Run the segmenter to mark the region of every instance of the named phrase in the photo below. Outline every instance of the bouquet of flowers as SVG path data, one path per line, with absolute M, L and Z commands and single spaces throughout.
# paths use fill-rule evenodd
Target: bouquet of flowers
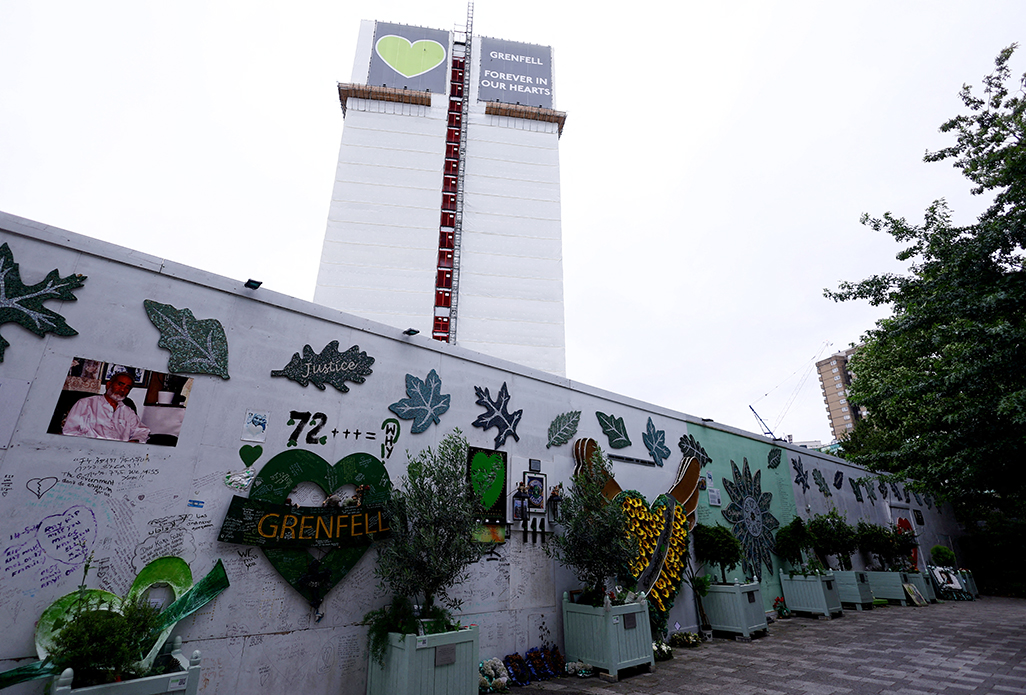
M 701 638 L 697 633 L 691 632 L 683 632 L 679 631 L 671 634 L 669 638 L 669 645 L 674 648 L 691 648 L 698 647 L 701 642 Z
M 673 658 L 673 653 L 670 646 L 661 640 L 659 640 L 652 643 L 655 661 L 665 661 Z
M 777 616 L 782 619 L 791 617 L 791 611 L 787 608 L 784 597 L 775 597 L 773 605 L 774 610 L 777 612 Z

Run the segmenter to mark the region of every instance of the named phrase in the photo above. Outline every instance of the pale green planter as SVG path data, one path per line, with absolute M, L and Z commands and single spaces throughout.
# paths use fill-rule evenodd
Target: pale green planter
M 971 594 L 974 599 L 979 598 L 980 594 L 971 571 L 967 570 L 961 570 L 957 573 L 961 578 L 965 589 Z
M 479 668 L 479 631 L 476 625 L 467 629 L 425 636 L 390 633 L 383 666 L 370 658 L 367 679 L 367 695 L 474 695 L 478 694 Z
M 852 605 L 858 611 L 873 608 L 874 595 L 871 589 L 866 571 L 834 571 L 833 574 L 837 582 L 838 592 L 842 605 Z
M 54 679 L 52 691 L 54 695 L 61 694 L 88 695 L 163 695 L 167 694 L 180 695 L 196 695 L 200 682 L 201 664 L 201 654 L 199 650 L 194 651 L 191 658 L 187 662 L 181 651 L 181 637 L 176 637 L 170 654 L 182 665 L 183 671 L 172 674 L 168 674 L 80 688 L 72 688 L 74 674 L 71 668 L 66 669 Z
M 834 614 L 843 615 L 843 611 L 836 581 L 832 573 L 824 575 L 796 575 L 790 577 L 780 569 L 780 580 L 787 608 L 793 612 L 801 612 L 822 615 L 830 619 Z
M 609 673 L 611 678 L 618 679 L 618 672 L 622 669 L 647 664 L 650 671 L 655 665 L 647 601 L 606 608 L 570 603 L 568 593 L 563 594 L 563 627 L 566 661 L 581 661 Z
M 748 638 L 755 632 L 766 631 L 768 627 L 760 590 L 760 583 L 741 584 L 736 582 L 732 584 L 714 584 L 710 586 L 708 594 L 701 598 L 703 608 L 713 630 L 736 633 Z
M 911 583 L 908 573 L 904 572 L 878 571 L 866 571 L 874 597 L 895 602 L 904 607 L 910 602 L 902 586 L 906 583 Z
M 911 584 L 915 586 L 923 597 L 930 603 L 936 603 L 937 599 L 932 580 L 921 573 L 917 572 L 909 572 L 908 576 Z

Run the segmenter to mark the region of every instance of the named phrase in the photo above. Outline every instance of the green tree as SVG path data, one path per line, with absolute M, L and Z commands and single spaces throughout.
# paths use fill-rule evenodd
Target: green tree
M 863 223 L 908 245 L 896 257 L 911 262 L 909 273 L 876 275 L 856 283 L 842 282 L 837 291 L 825 291 L 826 296 L 837 301 L 864 299 L 875 305 L 890 305 L 894 312 L 865 334 L 863 344 L 850 363 L 855 377 L 848 399 L 869 410 L 868 418 L 857 423 L 844 445 L 847 458 L 872 470 L 888 472 L 913 479 L 967 517 L 988 509 L 1021 512 L 1026 491 L 1026 470 L 1021 464 L 1026 441 L 1026 252 L 1026 101 L 1024 95 L 1026 76 L 1013 82 L 1008 62 L 1017 46 L 1013 45 L 998 54 L 995 71 L 983 79 L 983 96 L 977 97 L 968 85 L 959 94 L 968 112 L 943 123 L 940 131 L 956 135 L 955 145 L 925 155 L 926 162 L 950 161 L 973 183 L 972 194 L 991 196 L 991 204 L 972 226 L 955 226 L 943 198 L 927 208 L 924 222 L 918 225 L 887 213 L 881 218 L 863 217 Z
M 727 584 L 726 572 L 740 564 L 744 554 L 741 543 L 728 528 L 714 524 L 709 526 L 698 524 L 693 531 L 695 546 L 696 559 L 705 565 L 718 566 L 721 571 L 721 577 L 722 583 Z

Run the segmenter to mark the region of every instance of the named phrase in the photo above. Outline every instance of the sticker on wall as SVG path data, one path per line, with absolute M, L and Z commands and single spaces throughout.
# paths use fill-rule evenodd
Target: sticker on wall
M 782 450 L 778 448 L 772 448 L 769 452 L 767 458 L 767 467 L 770 469 L 774 469 L 780 466 L 782 455 Z
M 826 497 L 831 497 L 832 493 L 830 490 L 825 478 L 819 469 L 812 469 L 812 473 L 815 483 L 822 494 Z
M 577 432 L 581 415 L 581 411 L 570 411 L 556 416 L 550 424 L 548 430 L 548 442 L 545 448 L 550 448 L 554 446 L 560 446 L 569 442 L 571 438 L 575 436 Z
M 860 483 L 855 480 L 856 479 L 849 478 L 848 481 L 851 488 L 857 501 L 864 504 L 864 499 L 862 494 L 861 487 Z
M 761 471 L 751 474 L 746 457 L 743 461 L 743 470 L 739 471 L 735 462 L 731 461 L 733 481 L 723 478 L 723 484 L 732 502 L 720 512 L 726 520 L 733 525 L 733 533 L 741 542 L 744 549 L 742 568 L 747 576 L 756 577 L 761 581 L 763 564 L 772 574 L 772 561 L 771 554 L 775 547 L 773 532 L 780 526 L 779 521 L 771 514 L 772 493 L 761 491 Z
M 844 473 L 841 471 L 836 471 L 833 480 L 833 485 L 835 489 L 839 490 L 842 488 L 844 479 Z
M 809 472 L 805 470 L 800 456 L 796 459 L 792 458 L 791 463 L 792 467 L 796 474 L 794 479 L 794 483 L 801 485 L 803 489 L 803 492 L 807 492 L 810 487 L 808 480 Z
M 495 438 L 495 449 L 503 445 L 508 437 L 512 436 L 516 442 L 520 440 L 516 430 L 523 413 L 522 409 L 509 413 L 507 409 L 510 398 L 505 381 L 497 394 L 496 400 L 492 400 L 488 389 L 475 386 L 475 392 L 478 398 L 476 404 L 485 407 L 485 412 L 479 415 L 472 425 L 487 430 L 494 427 L 499 430 Z
M 246 414 L 241 438 L 243 441 L 264 442 L 266 438 L 266 431 L 269 419 L 269 413 L 265 411 L 255 411 L 249 410 Z
M 406 392 L 408 397 L 388 406 L 388 409 L 404 420 L 413 420 L 410 431 L 415 435 L 424 432 L 432 423 L 439 424 L 441 415 L 445 413 L 450 407 L 451 394 L 441 394 L 441 380 L 433 368 L 423 380 L 411 374 L 406 374 Z
M 646 426 L 646 430 L 643 434 L 643 441 L 651 456 L 657 466 L 663 467 L 663 461 L 671 455 L 671 452 L 665 444 L 665 431 L 656 429 L 650 416 Z
M 77 331 L 70 327 L 62 316 L 44 306 L 44 301 L 76 301 L 73 290 L 83 286 L 86 276 L 76 274 L 61 278 L 58 269 L 51 270 L 39 284 L 28 286 L 22 282 L 19 266 L 14 260 L 13 253 L 6 242 L 0 248 L 0 324 L 15 322 L 40 337 L 48 333 L 63 336 L 77 335 Z M 3 361 L 5 350 L 10 344 L 0 335 L 0 362 Z
M 603 432 L 607 437 L 610 448 L 615 449 L 620 449 L 630 446 L 631 444 L 623 418 L 618 418 L 611 414 L 609 415 L 600 412 L 596 412 L 596 416 Z
M 248 498 L 235 497 L 222 525 L 218 541 L 257 544 L 278 573 L 316 609 L 326 595 L 355 565 L 371 545 L 372 537 L 367 534 L 387 531 L 387 519 L 378 516 L 378 512 L 390 495 L 392 484 L 383 464 L 371 454 L 359 453 L 348 455 L 333 465 L 311 451 L 294 449 L 277 454 L 261 468 Z M 302 482 L 313 482 L 329 497 L 349 484 L 361 489 L 356 505 L 339 507 L 292 507 L 287 504 L 292 490 Z M 317 559 L 308 549 L 312 546 L 328 551 Z
M 679 440 L 678 445 L 685 458 L 693 457 L 698 459 L 702 468 L 712 462 L 711 458 L 693 435 L 683 435 Z
M 492 451 L 476 447 L 468 447 L 467 464 L 468 474 L 473 490 L 480 496 L 483 510 L 482 524 L 506 524 L 507 470 L 507 453 L 502 451 Z
M 347 393 L 350 388 L 344 384 L 348 381 L 357 384 L 363 384 L 368 376 L 372 373 L 371 367 L 375 360 L 365 352 L 359 350 L 359 345 L 354 345 L 344 352 L 339 352 L 339 341 L 329 342 L 319 354 L 314 352 L 310 345 L 304 345 L 302 356 L 297 352 L 283 369 L 270 371 L 271 377 L 284 377 L 294 381 L 305 387 L 311 383 L 320 390 L 325 390 L 325 384 L 331 385 L 342 393 Z
M 180 310 L 171 305 L 147 299 L 143 302 L 147 316 L 161 334 L 157 346 L 171 352 L 168 363 L 168 372 L 211 374 L 229 380 L 228 363 L 228 343 L 222 324 L 216 319 L 197 320 L 189 308 Z

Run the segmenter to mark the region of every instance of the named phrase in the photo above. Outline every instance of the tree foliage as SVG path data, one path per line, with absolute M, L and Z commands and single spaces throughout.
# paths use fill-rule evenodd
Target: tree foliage
M 866 333 L 850 364 L 855 377 L 848 399 L 869 410 L 868 418 L 857 423 L 844 445 L 847 458 L 867 468 L 913 478 L 965 516 L 987 509 L 1021 510 L 1026 484 L 1020 453 L 1026 445 L 1026 292 L 1026 144 L 1026 77 L 1012 81 L 1009 63 L 1015 44 L 998 54 L 995 72 L 984 78 L 982 97 L 965 85 L 960 95 L 967 112 L 942 124 L 941 132 L 955 134 L 956 144 L 925 155 L 926 162 L 951 161 L 972 183 L 972 194 L 991 196 L 991 204 L 973 225 L 956 226 L 943 198 L 931 204 L 921 225 L 887 213 L 880 218 L 863 217 L 864 224 L 907 245 L 896 257 L 911 262 L 908 274 L 879 274 L 858 282 L 842 282 L 837 290 L 825 294 L 836 301 L 863 299 L 874 305 L 890 305 L 894 312 Z
M 728 528 L 718 525 L 708 525 L 697 524 L 693 532 L 695 544 L 696 559 L 704 564 L 720 567 L 722 583 L 727 584 L 726 572 L 740 564 L 744 555 L 743 547 L 740 541 Z
M 807 527 L 813 549 L 825 567 L 829 567 L 826 558 L 831 555 L 835 556 L 841 570 L 852 570 L 851 556 L 857 549 L 855 530 L 836 509 L 832 509 L 826 514 L 817 514 L 810 519 Z

